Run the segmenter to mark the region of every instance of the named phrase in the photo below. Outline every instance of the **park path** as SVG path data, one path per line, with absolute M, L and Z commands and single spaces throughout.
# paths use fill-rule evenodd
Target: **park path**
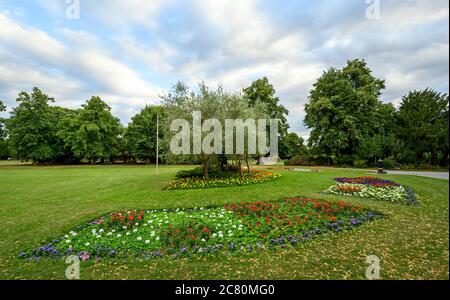
M 435 178 L 440 179 L 449 180 L 449 172 L 431 172 L 411 171 L 392 171 L 388 170 L 387 172 L 388 174 L 397 175 L 412 175 L 426 177 Z

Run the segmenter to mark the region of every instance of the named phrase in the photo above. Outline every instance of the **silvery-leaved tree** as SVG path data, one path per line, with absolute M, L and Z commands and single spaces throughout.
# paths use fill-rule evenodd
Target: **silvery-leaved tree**
M 244 122 L 248 119 L 266 118 L 265 112 L 265 106 L 259 103 L 253 106 L 250 105 L 248 100 L 238 94 L 229 95 L 220 86 L 215 90 L 211 90 L 203 83 L 199 84 L 199 89 L 197 93 L 193 92 L 183 83 L 179 82 L 174 87 L 172 92 L 162 98 L 166 117 L 163 124 L 167 133 L 164 138 L 164 145 L 169 151 L 165 153 L 165 158 L 170 161 L 177 161 L 181 156 L 188 159 L 192 162 L 198 162 L 202 164 L 204 178 L 208 178 L 208 169 L 218 163 L 223 158 L 225 153 L 234 158 L 238 163 L 241 176 L 242 174 L 241 162 L 246 161 L 249 170 L 249 162 L 250 154 L 247 136 L 254 131 L 253 127 L 244 131 L 243 153 L 236 154 L 235 139 L 227 139 L 226 132 L 226 120 L 240 121 Z
M 163 140 L 163 145 L 171 145 L 165 155 L 166 160 L 176 161 L 180 155 L 194 162 L 199 162 L 202 164 L 204 177 L 208 179 L 208 168 L 214 164 L 217 157 L 217 153 L 210 153 L 203 147 L 202 142 L 207 133 L 202 130 L 203 124 L 202 120 L 215 119 L 220 121 L 223 120 L 224 95 L 223 91 L 220 87 L 215 91 L 211 90 L 203 83 L 199 83 L 199 93 L 192 92 L 184 83 L 178 82 L 174 87 L 172 92 L 162 97 L 164 108 L 166 113 L 166 117 L 162 123 L 167 133 Z M 173 137 L 180 136 L 180 144 L 173 144 Z M 221 141 L 214 141 L 216 145 Z M 221 129 L 215 126 L 214 130 Z M 175 135 L 174 136 L 174 132 L 179 132 Z

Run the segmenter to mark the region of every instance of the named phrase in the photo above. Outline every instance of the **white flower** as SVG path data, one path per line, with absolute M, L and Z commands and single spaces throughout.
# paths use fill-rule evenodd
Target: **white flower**
M 146 240 L 145 243 L 148 244 L 150 243 L 150 240 Z
M 153 236 L 155 235 L 155 231 L 152 231 L 150 235 Z
M 71 242 L 70 238 L 69 240 L 66 240 L 66 243 L 70 243 Z
M 214 238 L 218 235 L 215 233 L 213 233 L 212 236 Z
M 130 232 L 126 232 L 126 235 L 130 235 L 131 233 Z
M 99 232 L 102 233 L 104 232 L 104 229 L 100 229 Z
M 160 239 L 160 237 L 157 237 L 156 240 L 159 241 Z
M 139 230 L 135 229 L 134 228 L 133 232 L 137 232 Z
M 111 236 L 112 234 L 112 232 L 108 232 L 107 235 L 107 236 Z
M 97 235 L 96 237 L 97 239 L 102 237 L 100 236 L 102 235 Z
M 115 230 L 110 231 L 113 233 L 115 233 Z
M 63 237 L 68 238 L 69 238 L 69 235 L 66 235 Z
M 150 224 L 153 223 L 153 220 L 150 220 L 146 223 Z
M 139 223 L 135 223 L 135 226 L 139 226 Z
M 121 228 L 126 229 L 127 229 L 127 226 L 124 226 Z
M 204 242 L 206 242 L 206 239 L 203 238 L 201 241 Z
M 84 244 L 86 245 L 84 246 L 89 246 L 90 244 L 90 242 L 88 242 Z
M 140 237 L 137 237 L 137 240 L 140 241 L 142 240 L 142 237 L 138 236 Z
M 117 234 L 117 238 L 120 238 L 122 235 L 121 234 Z
M 143 224 L 144 228 L 145 227 L 149 224 Z
M 92 234 L 96 234 L 96 230 L 94 228 L 91 232 Z

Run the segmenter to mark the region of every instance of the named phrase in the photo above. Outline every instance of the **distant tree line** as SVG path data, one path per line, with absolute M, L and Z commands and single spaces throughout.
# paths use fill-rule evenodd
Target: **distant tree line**
M 140 161 L 156 162 L 156 120 L 158 115 L 160 122 L 160 150 L 162 161 L 169 163 L 198 163 L 204 165 L 205 176 L 212 165 L 222 165 L 231 159 L 242 173 L 241 165 L 247 165 L 259 156 L 245 154 L 231 157 L 217 155 L 175 156 L 168 151 L 169 139 L 168 129 L 171 120 L 181 117 L 188 119 L 193 110 L 201 111 L 205 119 L 212 117 L 222 119 L 270 118 L 279 120 L 279 156 L 292 164 L 345 165 L 360 167 L 373 167 L 380 158 L 391 167 L 400 164 L 423 164 L 448 166 L 449 160 L 448 134 L 449 110 L 449 96 L 429 89 L 410 92 L 403 96 L 397 109 L 392 103 L 383 103 L 380 99 L 386 82 L 374 76 L 364 60 L 351 60 L 341 69 L 332 68 L 323 73 L 311 90 L 305 108 L 305 125 L 311 130 L 308 144 L 295 133 L 289 132 L 288 111 L 280 102 L 273 86 L 266 77 L 256 80 L 240 93 L 228 94 L 220 88 L 212 90 L 200 83 L 198 94 L 191 91 L 181 81 L 163 98 L 161 105 L 148 105 L 132 118 L 126 128 L 114 117 L 108 104 L 95 95 L 78 109 L 71 109 L 55 106 L 55 100 L 36 87 L 31 94 L 22 91 L 17 98 L 18 106 L 12 109 L 9 118 L 0 118 L 0 159 L 12 158 L 37 163 L 95 163 L 114 162 L 135 163 Z M 0 101 L 0 112 L 6 111 L 5 105 Z
M 346 66 L 340 70 L 332 68 L 327 71 L 317 80 L 312 89 L 305 107 L 306 116 L 304 122 L 311 132 L 308 144 L 311 154 L 318 162 L 341 165 L 355 165 L 359 167 L 373 166 L 380 157 L 391 167 L 400 164 L 415 164 L 448 165 L 449 159 L 448 123 L 449 119 L 449 99 L 447 94 L 442 94 L 430 89 L 410 92 L 402 97 L 400 105 L 397 109 L 390 103 L 381 103 L 380 97 L 385 85 L 384 81 L 373 76 L 372 71 L 367 65 L 365 60 L 358 60 L 348 61 Z

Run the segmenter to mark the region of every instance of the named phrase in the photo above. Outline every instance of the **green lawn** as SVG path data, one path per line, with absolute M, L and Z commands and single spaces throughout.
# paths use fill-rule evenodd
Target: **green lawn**
M 36 248 L 44 242 L 67 232 L 73 228 L 105 213 L 123 208 L 135 208 L 150 209 L 178 207 L 182 208 L 218 205 L 237 201 L 270 200 L 299 194 L 325 198 L 343 199 L 318 193 L 333 183 L 333 177 L 367 175 L 366 170 L 324 169 L 318 173 L 300 172 L 281 170 L 282 178 L 275 181 L 251 186 L 187 191 L 163 191 L 162 189 L 182 167 L 162 167 L 158 178 L 153 166 L 104 166 L 48 167 L 16 166 L 5 165 L 0 167 L 0 279 L 64 279 L 66 265 L 63 260 L 44 260 L 37 262 L 22 261 L 16 258 L 19 251 Z M 81 263 L 81 279 L 365 279 L 366 261 L 367 255 L 378 255 L 381 259 L 381 279 L 449 279 L 449 261 L 448 181 L 414 176 L 384 176 L 414 188 L 422 204 L 419 208 L 355 198 L 344 199 L 384 213 L 387 217 L 370 223 L 356 230 L 314 240 L 295 248 L 251 254 L 208 256 L 174 260 L 167 258 L 152 260 L 135 259 L 131 260 L 106 259 Z

